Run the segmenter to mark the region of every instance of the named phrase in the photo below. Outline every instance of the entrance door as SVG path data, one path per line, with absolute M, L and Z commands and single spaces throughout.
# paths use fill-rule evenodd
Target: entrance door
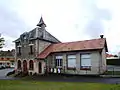
M 42 73 L 42 65 L 40 61 L 39 64 L 39 73 Z
M 26 73 L 27 73 L 27 61 L 25 59 L 23 62 L 23 72 Z

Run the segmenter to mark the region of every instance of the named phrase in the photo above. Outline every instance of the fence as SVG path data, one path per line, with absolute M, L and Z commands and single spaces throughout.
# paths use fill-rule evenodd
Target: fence
M 120 66 L 108 65 L 107 68 L 107 72 L 104 74 L 111 75 L 120 75 Z

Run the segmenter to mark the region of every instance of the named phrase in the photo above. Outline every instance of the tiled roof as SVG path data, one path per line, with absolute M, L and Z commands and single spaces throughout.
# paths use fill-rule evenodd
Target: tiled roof
M 13 57 L 0 57 L 0 61 L 12 61 L 16 59 Z
M 105 38 L 101 38 L 99 39 L 95 39 L 82 41 L 70 42 L 62 43 L 52 44 L 49 46 L 42 52 L 38 55 L 38 58 L 42 58 L 43 59 L 47 57 L 50 53 L 55 52 L 71 51 L 75 51 L 86 50 L 93 50 L 97 49 L 95 50 L 100 49 L 104 49 L 102 48 L 106 47 L 106 52 L 107 50 L 106 39 Z
M 56 43 L 60 42 L 58 39 L 45 30 L 44 30 L 41 28 L 39 27 L 37 27 L 32 30 L 28 32 L 26 32 L 20 35 L 20 37 L 16 40 L 13 42 L 20 42 L 24 41 L 24 37 L 26 37 L 27 40 L 39 39 L 45 41 Z M 38 33 L 39 34 L 36 34 L 36 30 Z M 44 36 L 45 34 L 45 38 Z M 46 32 L 43 32 L 44 31 Z

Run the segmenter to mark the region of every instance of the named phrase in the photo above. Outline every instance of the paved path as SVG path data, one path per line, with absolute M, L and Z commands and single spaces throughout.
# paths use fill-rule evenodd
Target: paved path
M 10 80 L 15 78 L 11 77 L 7 77 L 6 74 L 9 72 L 15 70 L 13 68 L 10 68 L 6 69 L 1 69 L 0 72 L 0 79 L 10 79 Z

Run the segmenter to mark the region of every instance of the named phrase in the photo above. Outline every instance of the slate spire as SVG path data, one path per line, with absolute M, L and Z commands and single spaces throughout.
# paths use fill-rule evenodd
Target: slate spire
M 46 25 L 43 20 L 42 15 L 39 22 L 37 25 L 37 26 L 42 27 L 42 26 L 46 27 Z

